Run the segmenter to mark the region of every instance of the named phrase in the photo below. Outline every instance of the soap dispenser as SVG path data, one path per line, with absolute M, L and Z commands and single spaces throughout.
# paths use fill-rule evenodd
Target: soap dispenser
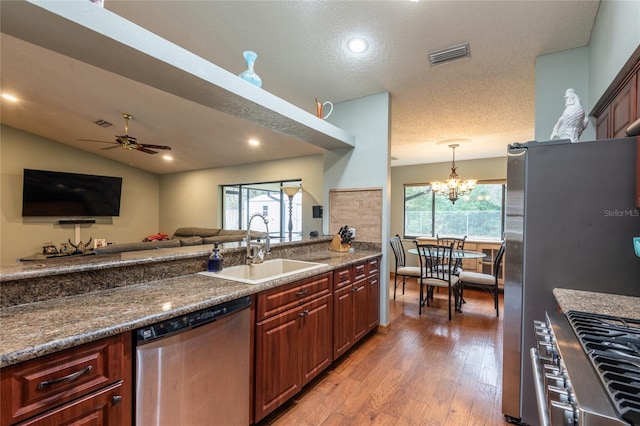
M 219 251 L 218 244 L 219 243 L 215 243 L 213 251 L 208 260 L 208 272 L 219 272 L 223 270 L 223 258 Z

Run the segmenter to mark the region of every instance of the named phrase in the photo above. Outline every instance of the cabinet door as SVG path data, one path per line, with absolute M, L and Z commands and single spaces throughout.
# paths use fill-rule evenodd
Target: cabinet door
M 333 301 L 332 296 L 327 295 L 305 306 L 303 311 L 304 315 L 301 318 L 302 325 L 303 383 L 305 385 L 331 364 L 333 358 L 332 341 Z
M 367 288 L 368 286 L 368 280 L 366 277 L 354 283 L 352 291 L 354 295 L 353 302 L 354 334 L 353 339 L 354 343 L 364 337 L 369 330 L 368 325 L 368 319 L 369 313 L 368 308 L 369 300 Z
M 354 329 L 353 316 L 353 305 L 354 295 L 352 290 L 354 285 L 350 285 L 334 291 L 334 306 L 333 353 L 333 359 L 336 359 L 350 348 L 353 344 Z
M 52 426 L 75 425 L 117 425 L 130 424 L 130 422 L 123 417 L 124 411 L 122 401 L 122 390 L 123 384 L 120 382 L 106 388 L 57 408 L 49 411 L 44 414 L 20 424 L 20 426 Z
M 615 138 L 626 136 L 626 129 L 635 119 L 636 109 L 636 81 L 637 77 L 635 74 L 611 103 L 610 117 L 612 136 Z
M 368 279 L 367 292 L 368 303 L 367 304 L 368 319 L 367 328 L 367 332 L 373 330 L 378 326 L 379 322 L 380 294 L 379 273 L 371 275 Z
M 301 389 L 302 383 L 301 322 L 301 309 L 293 309 L 258 323 L 256 327 L 255 351 L 255 421 L 259 420 L 295 394 Z

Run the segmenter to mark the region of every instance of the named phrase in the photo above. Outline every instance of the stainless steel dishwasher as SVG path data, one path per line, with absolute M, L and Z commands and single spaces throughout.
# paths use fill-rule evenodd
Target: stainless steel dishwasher
M 250 297 L 239 299 L 136 330 L 136 426 L 159 425 L 243 425 L 249 425 L 250 397 Z

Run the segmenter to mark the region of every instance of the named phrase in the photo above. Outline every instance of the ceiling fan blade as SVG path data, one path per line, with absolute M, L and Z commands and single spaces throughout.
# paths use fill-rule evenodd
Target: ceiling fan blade
M 146 144 L 138 144 L 142 146 L 142 147 L 149 148 L 166 150 L 171 150 L 171 147 L 162 145 Z
M 108 141 L 99 140 L 83 139 L 75 139 L 78 141 L 84 141 L 95 142 L 104 143 L 115 144 L 118 142 Z
M 150 149 L 145 148 L 144 146 L 139 145 L 135 147 L 136 150 L 147 153 L 148 154 L 157 154 L 157 152 Z

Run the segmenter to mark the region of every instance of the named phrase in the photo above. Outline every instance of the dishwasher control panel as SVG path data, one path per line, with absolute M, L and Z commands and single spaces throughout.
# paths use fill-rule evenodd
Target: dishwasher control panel
M 136 333 L 137 339 L 137 343 L 140 344 L 172 335 L 183 330 L 197 327 L 214 321 L 226 315 L 248 307 L 250 306 L 250 296 L 242 298 L 204 309 L 179 317 L 167 320 L 138 329 Z

